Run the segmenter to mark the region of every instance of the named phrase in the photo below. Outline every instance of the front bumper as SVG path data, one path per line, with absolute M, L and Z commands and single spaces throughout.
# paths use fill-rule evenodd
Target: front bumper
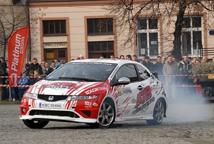
M 28 113 L 28 114 L 20 116 L 20 119 L 23 120 L 35 120 L 42 119 L 52 121 L 65 121 L 70 122 L 87 123 L 95 123 L 98 121 L 95 119 L 89 118 L 85 118 L 80 115 L 74 111 L 72 110 L 66 110 L 68 111 L 63 110 L 63 111 L 55 109 L 49 110 L 51 109 L 30 109 Z M 34 114 L 36 115 L 30 115 L 30 112 L 34 110 L 35 111 L 49 111 L 50 113 L 57 112 L 69 112 L 73 113 L 79 117 L 60 116 L 52 115 L 43 115 L 45 114 L 40 115 Z
M 72 101 L 62 100 L 54 102 L 50 102 L 39 99 L 33 99 L 25 97 L 24 97 L 21 103 L 20 108 L 20 119 L 23 120 L 30 120 L 43 119 L 53 121 L 66 121 L 70 122 L 89 123 L 96 123 L 97 119 L 97 113 L 98 107 L 87 107 L 81 103 L 76 101 Z

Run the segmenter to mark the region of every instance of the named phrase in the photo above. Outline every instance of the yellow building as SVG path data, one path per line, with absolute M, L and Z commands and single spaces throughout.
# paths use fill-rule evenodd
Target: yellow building
M 27 24 L 27 8 L 25 4 L 25 0 L 0 0 L 0 57 L 5 57 L 7 60 L 7 42 L 10 37 L 11 34 L 17 29 L 23 26 L 26 26 Z
M 137 23 L 137 37 L 133 37 L 133 42 L 125 45 L 125 43 L 129 34 L 128 27 L 121 30 L 118 24 L 118 17 L 116 14 L 110 13 L 108 7 L 111 0 L 34 0 L 30 0 L 29 8 L 30 14 L 31 40 L 31 48 L 32 57 L 36 57 L 40 60 L 64 59 L 68 60 L 77 58 L 80 54 L 87 58 L 93 58 L 102 56 L 107 58 L 111 55 L 117 56 L 131 54 L 131 55 L 135 54 L 139 56 L 146 55 L 153 57 L 167 53 L 172 49 L 173 34 L 173 30 L 174 23 L 168 24 L 161 15 L 153 17 L 149 16 L 149 12 L 145 15 L 141 16 Z M 182 54 L 192 56 L 200 56 L 200 47 L 209 48 L 214 48 L 214 20 L 211 13 L 204 12 L 185 15 L 185 25 L 182 34 Z

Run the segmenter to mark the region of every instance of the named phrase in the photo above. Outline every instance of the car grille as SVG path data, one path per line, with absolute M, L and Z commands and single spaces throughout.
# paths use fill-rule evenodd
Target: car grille
M 39 94 L 38 96 L 38 100 L 39 99 L 47 101 L 52 102 L 63 100 L 66 100 L 68 96 L 60 95 L 43 95 Z
M 67 111 L 55 111 L 41 110 L 33 110 L 31 111 L 30 111 L 29 115 L 33 116 L 34 115 L 40 115 L 55 116 L 67 116 L 73 118 L 79 118 L 79 116 L 73 112 Z

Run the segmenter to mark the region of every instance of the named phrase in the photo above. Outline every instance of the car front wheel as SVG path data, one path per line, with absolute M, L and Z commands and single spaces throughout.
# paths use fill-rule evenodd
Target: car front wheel
M 165 113 L 165 106 L 163 100 L 159 99 L 156 103 L 154 108 L 153 115 L 153 120 L 147 120 L 147 124 L 152 125 L 157 125 L 162 123 Z
M 23 120 L 24 124 L 28 127 L 32 129 L 40 129 L 45 127 L 49 122 L 50 121 L 40 120 Z
M 111 126 L 112 122 L 113 123 L 115 119 L 115 108 L 113 102 L 110 100 L 105 100 L 102 105 L 99 112 L 98 119 L 98 123 L 99 127 L 103 127 L 105 128 Z

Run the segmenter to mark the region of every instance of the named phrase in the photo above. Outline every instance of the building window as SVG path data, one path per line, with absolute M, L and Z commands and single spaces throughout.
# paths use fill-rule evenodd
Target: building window
M 202 47 L 202 34 L 201 29 L 202 31 L 201 24 L 201 17 L 199 16 L 193 16 L 191 17 L 185 17 L 184 20 L 182 32 L 182 39 L 181 37 L 182 43 L 182 55 L 200 56 L 200 50 Z
M 91 19 L 87 19 L 87 25 L 88 35 L 112 35 L 113 33 L 113 19 L 111 18 L 89 18 Z
M 53 48 L 51 49 L 44 49 L 44 53 L 45 61 L 52 61 L 56 59 L 60 60 L 64 60 L 67 61 L 67 49 L 65 48 Z
M 91 58 L 99 58 L 101 57 L 108 58 L 112 55 L 114 54 L 114 42 L 112 41 L 97 41 L 95 42 L 88 42 L 88 57 Z
M 138 25 L 137 37 L 138 53 L 140 56 L 144 55 L 153 56 L 157 56 L 159 52 L 158 51 L 158 19 L 156 18 L 141 18 L 139 19 L 138 20 Z
M 50 35 L 66 35 L 66 20 L 44 20 L 43 23 L 43 35 L 47 36 Z

